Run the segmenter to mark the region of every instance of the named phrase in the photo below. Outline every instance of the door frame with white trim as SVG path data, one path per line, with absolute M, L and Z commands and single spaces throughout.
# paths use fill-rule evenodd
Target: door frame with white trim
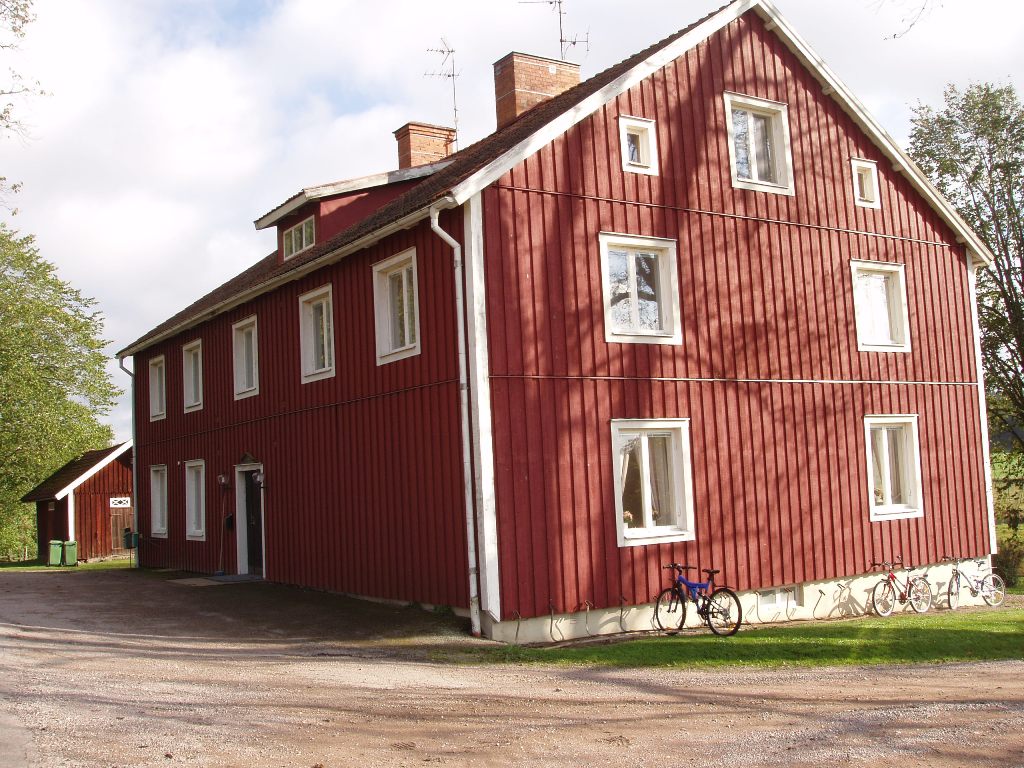
M 245 473 L 254 471 L 263 472 L 263 465 L 259 463 L 235 465 L 235 521 L 236 545 L 236 570 L 239 575 L 247 575 L 249 571 L 247 519 L 247 512 L 246 507 L 247 501 L 245 477 Z M 267 571 L 267 557 L 264 490 L 260 485 L 260 528 L 262 549 L 263 571 L 261 578 L 265 578 Z

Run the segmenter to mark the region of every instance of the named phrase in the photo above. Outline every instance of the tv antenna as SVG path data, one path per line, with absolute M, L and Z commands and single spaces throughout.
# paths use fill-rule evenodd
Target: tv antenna
M 561 60 L 565 61 L 568 49 L 577 45 L 581 44 L 585 45 L 585 50 L 589 52 L 589 28 L 587 33 L 582 36 L 575 34 L 570 38 L 566 36 L 564 29 L 564 17 L 566 16 L 565 5 L 568 0 L 519 0 L 520 4 L 542 4 L 547 5 L 556 11 L 558 17 L 559 33 L 559 40 L 561 55 Z
M 456 81 L 459 74 L 456 69 L 455 62 L 455 50 L 447 42 L 445 38 L 441 36 L 441 47 L 427 49 L 428 53 L 438 54 L 441 58 L 437 71 L 424 73 L 425 77 L 447 78 L 451 81 L 453 118 L 453 128 L 455 132 L 455 137 L 453 141 L 453 151 L 458 151 L 458 117 Z

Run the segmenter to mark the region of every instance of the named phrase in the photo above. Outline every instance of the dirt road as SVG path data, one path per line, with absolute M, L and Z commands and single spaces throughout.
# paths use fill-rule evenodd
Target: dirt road
M 1010 662 L 918 667 L 706 672 L 455 666 L 429 662 L 430 653 L 440 645 L 472 643 L 452 620 L 413 610 L 362 604 L 342 598 L 261 584 L 196 587 L 156 575 L 132 573 L 0 574 L 0 743 L 22 744 L 29 766 L 411 766 L 415 765 L 688 766 L 1024 766 L 1024 662 Z

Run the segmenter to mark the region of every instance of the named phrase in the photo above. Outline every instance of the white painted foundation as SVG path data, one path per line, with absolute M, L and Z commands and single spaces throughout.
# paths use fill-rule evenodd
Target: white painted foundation
M 797 621 L 849 618 L 872 613 L 871 592 L 882 577 L 881 572 L 873 571 L 861 575 L 833 580 L 812 582 L 784 587 L 775 607 L 765 607 L 760 595 L 773 589 L 740 592 L 743 625 L 766 624 Z M 485 613 L 483 624 L 484 635 L 498 641 L 515 644 L 548 643 L 594 636 L 655 630 L 653 602 L 645 605 L 623 607 L 619 609 L 597 609 L 520 620 L 513 619 L 496 622 Z M 912 574 L 926 575 L 932 587 L 933 599 L 931 610 L 946 610 L 948 585 L 952 567 L 948 562 L 914 568 Z M 990 558 L 981 558 L 981 568 L 974 559 L 961 563 L 961 572 L 968 574 L 984 574 L 990 571 Z M 960 606 L 983 605 L 981 597 L 972 597 L 969 589 L 961 587 Z M 695 611 L 688 611 L 686 628 L 697 628 L 699 621 Z M 912 611 L 908 603 L 896 607 L 894 614 Z M 907 572 L 897 572 L 898 578 L 903 579 Z

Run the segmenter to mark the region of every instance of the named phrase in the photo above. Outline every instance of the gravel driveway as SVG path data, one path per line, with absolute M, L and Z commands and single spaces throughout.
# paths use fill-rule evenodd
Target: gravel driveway
M 182 574 L 129 571 L 20 573 L 0 572 L 0 768 L 31 766 L 420 766 L 425 765 L 688 766 L 1024 766 L 1024 662 L 811 670 L 735 671 L 616 670 L 448 665 L 429 661 L 437 647 L 478 644 L 450 617 L 262 583 L 209 584 L 208 580 L 182 580 Z

